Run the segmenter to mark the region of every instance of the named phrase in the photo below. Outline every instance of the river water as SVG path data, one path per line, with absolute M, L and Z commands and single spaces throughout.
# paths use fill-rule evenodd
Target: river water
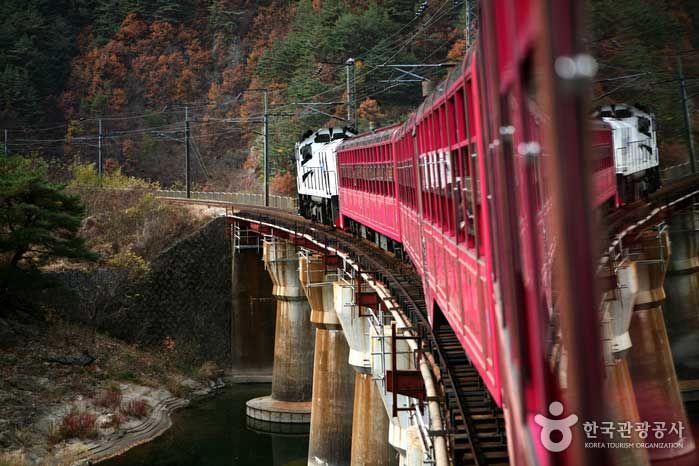
M 245 411 L 245 402 L 252 398 L 270 394 L 271 386 L 267 384 L 254 385 L 234 385 L 223 390 L 213 397 L 205 400 L 195 402 L 192 406 L 175 413 L 173 417 L 173 427 L 154 441 L 132 449 L 120 457 L 101 464 L 105 466 L 303 466 L 307 464 L 308 434 L 293 434 L 275 435 L 258 432 L 247 426 Z

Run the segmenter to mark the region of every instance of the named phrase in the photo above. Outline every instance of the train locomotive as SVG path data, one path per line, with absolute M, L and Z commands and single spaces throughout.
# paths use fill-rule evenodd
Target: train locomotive
M 336 151 L 341 142 L 354 134 L 347 129 L 323 128 L 314 131 L 307 131 L 295 147 L 295 157 L 297 172 L 297 186 L 299 211 L 302 216 L 326 224 L 333 224 L 339 216 L 337 163 Z
M 430 322 L 435 327 L 449 324 L 496 403 L 504 408 L 508 431 L 519 433 L 509 441 L 513 464 L 531 464 L 529 451 L 545 465 L 551 458 L 536 439 L 535 414 L 548 412 L 548 394 L 573 390 L 576 381 L 563 374 L 576 354 L 585 354 L 587 378 L 600 378 L 599 324 L 588 312 L 596 306 L 591 261 L 594 248 L 588 210 L 618 208 L 660 187 L 655 116 L 631 105 L 619 104 L 598 109 L 593 120 L 585 103 L 592 77 L 585 75 L 590 58 L 576 48 L 581 2 L 494 0 L 480 3 L 478 39 L 465 57 L 403 123 L 355 136 L 350 130 L 325 128 L 305 134 L 296 147 L 300 215 L 350 231 L 411 262 L 422 279 Z M 579 413 L 592 416 L 602 392 L 579 381 L 579 396 L 570 403 L 580 403 Z M 559 323 L 566 320 L 584 336 L 569 342 Z M 565 268 L 567 281 L 554 278 Z M 534 73 L 534 63 L 539 63 L 541 73 Z
M 617 189 L 615 195 L 615 207 L 632 202 L 657 190 L 660 186 L 659 155 L 657 140 L 656 120 L 654 115 L 646 112 L 637 107 L 625 104 L 616 104 L 602 107 L 594 114 L 608 126 L 607 132 L 611 131 L 611 143 L 607 149 L 612 151 L 613 156 Z

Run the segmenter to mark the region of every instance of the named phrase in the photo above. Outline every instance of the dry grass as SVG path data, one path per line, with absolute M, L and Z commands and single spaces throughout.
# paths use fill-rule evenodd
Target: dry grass
M 61 441 L 74 438 L 85 439 L 92 439 L 97 438 L 98 434 L 96 423 L 97 416 L 93 413 L 74 410 L 67 414 L 51 431 L 49 437 L 49 443 L 55 444 Z
M 206 381 L 214 379 L 220 375 L 221 371 L 215 361 L 205 361 L 199 368 L 196 372 L 196 378 L 201 381 Z
M 11 454 L 0 454 L 0 466 L 30 466 L 23 456 Z
M 137 418 L 139 419 L 148 416 L 150 408 L 146 400 L 142 399 L 135 399 L 137 400 L 132 400 L 121 406 L 121 412 L 124 416 Z
M 181 384 L 181 379 L 178 377 L 169 377 L 165 383 L 165 388 L 174 396 L 180 398 L 184 398 L 188 396 L 191 390 L 186 386 Z
M 0 466 L 71 466 L 77 461 L 77 454 L 73 453 L 68 453 L 55 456 L 55 455 L 45 459 L 38 464 L 30 462 L 23 454 L 6 454 L 0 453 Z
M 80 233 L 87 238 L 89 246 L 101 253 L 107 258 L 124 251 L 131 251 L 147 260 L 151 260 L 176 240 L 194 232 L 206 219 L 183 207 L 166 204 L 156 197 L 156 193 L 151 190 L 122 190 L 106 192 L 92 189 L 74 189 L 74 193 L 79 195 L 88 207 L 89 217 Z
M 94 402 L 96 406 L 104 407 L 112 411 L 116 411 L 121 405 L 122 399 L 122 394 L 118 386 L 116 390 L 108 389 L 99 393 Z

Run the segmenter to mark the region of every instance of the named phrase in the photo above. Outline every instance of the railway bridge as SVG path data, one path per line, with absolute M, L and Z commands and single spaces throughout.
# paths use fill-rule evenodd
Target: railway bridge
M 277 308 L 272 394 L 247 402 L 248 417 L 270 424 L 310 424 L 309 465 L 509 465 L 514 453 L 508 438 L 515 436 L 531 443 L 533 437 L 512 422 L 512 401 L 497 405 L 448 324 L 429 321 L 421 279 L 409 263 L 345 232 L 311 222 L 292 213 L 291 202 L 279 200 L 280 209 L 232 203 L 221 194 L 185 200 L 170 192 L 162 194 L 169 202 L 206 205 L 228 217 L 228 232 L 235 251 L 258 247 L 273 282 Z M 604 402 L 614 421 L 631 421 L 652 418 L 670 424 L 680 419 L 687 430 L 686 442 L 676 448 L 624 449 L 611 452 L 606 464 L 688 464 L 696 464 L 697 457 L 684 402 L 699 396 L 699 377 L 690 364 L 699 345 L 692 346 L 692 329 L 698 328 L 699 282 L 699 177 L 692 176 L 671 182 L 647 200 L 637 202 L 608 218 L 598 272 L 601 294 L 600 323 L 605 349 Z M 516 372 L 504 349 L 499 363 L 504 373 Z

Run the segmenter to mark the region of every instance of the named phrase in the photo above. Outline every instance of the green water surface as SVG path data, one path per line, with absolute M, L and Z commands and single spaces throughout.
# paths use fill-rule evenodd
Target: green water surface
M 212 398 L 196 402 L 173 416 L 173 427 L 160 437 L 151 442 L 132 449 L 120 457 L 101 464 L 105 466 L 279 466 L 299 466 L 307 464 L 308 435 L 274 435 L 257 432 L 247 427 L 245 412 L 245 402 L 252 398 L 269 394 L 272 386 L 265 384 L 254 385 L 237 385 L 224 389 Z

